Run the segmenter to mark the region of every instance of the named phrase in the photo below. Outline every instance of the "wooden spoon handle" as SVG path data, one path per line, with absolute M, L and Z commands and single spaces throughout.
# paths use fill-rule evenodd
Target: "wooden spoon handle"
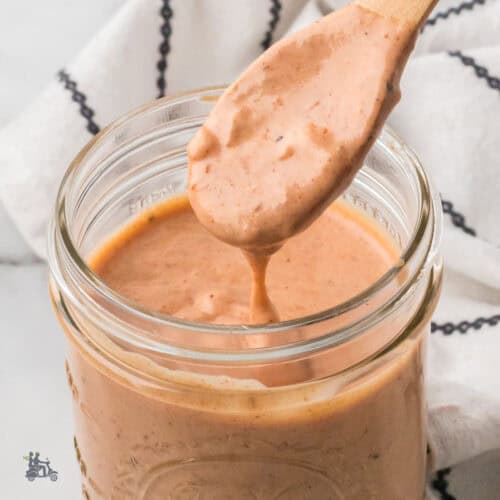
M 416 30 L 422 25 L 438 1 L 439 0 L 356 0 L 355 4 L 377 13 L 386 18 L 395 18 L 407 23 Z

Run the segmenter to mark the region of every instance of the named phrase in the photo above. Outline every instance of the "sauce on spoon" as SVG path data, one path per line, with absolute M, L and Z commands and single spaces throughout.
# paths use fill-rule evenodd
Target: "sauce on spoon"
M 389 18 L 355 4 L 350 5 L 325 17 L 303 30 L 277 43 L 258 58 L 222 96 L 188 147 L 189 163 L 188 193 L 191 205 L 200 222 L 219 239 L 243 249 L 253 270 L 251 323 L 263 323 L 279 320 L 265 289 L 265 271 L 269 258 L 287 239 L 308 227 L 334 199 L 347 188 L 363 161 L 388 115 L 399 99 L 399 77 L 415 40 L 415 25 L 405 20 Z

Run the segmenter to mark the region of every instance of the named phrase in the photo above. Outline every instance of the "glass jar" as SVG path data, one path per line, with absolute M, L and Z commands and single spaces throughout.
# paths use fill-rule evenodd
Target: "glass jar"
M 400 260 L 372 286 L 347 302 L 310 316 L 265 326 L 222 326 L 186 321 L 145 309 L 110 290 L 86 264 L 87 257 L 121 227 L 148 206 L 186 191 L 186 145 L 204 120 L 223 88 L 210 88 L 152 102 L 104 129 L 80 152 L 63 178 L 49 235 L 50 288 L 55 310 L 68 339 L 67 374 L 74 401 L 75 449 L 81 468 L 84 498 L 128 500 L 319 499 L 423 499 L 426 461 L 426 429 L 423 381 L 424 344 L 441 285 L 441 262 L 438 251 L 441 220 L 440 203 L 415 155 L 389 130 L 384 130 L 343 199 L 380 225 L 400 249 Z

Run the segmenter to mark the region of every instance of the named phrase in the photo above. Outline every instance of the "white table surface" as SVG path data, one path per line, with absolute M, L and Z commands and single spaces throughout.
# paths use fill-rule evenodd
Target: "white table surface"
M 64 366 L 64 337 L 51 310 L 47 289 L 47 271 L 44 263 L 34 262 L 28 249 L 6 220 L 0 206 L 0 228 L 10 227 L 0 233 L 0 332 L 1 336 L 0 359 L 0 475 L 1 481 L 0 500 L 71 500 L 80 498 L 79 474 L 72 446 L 71 397 L 67 387 Z M 70 60 L 91 36 L 114 12 L 124 0 L 51 0 L 23 2 L 16 0 L 0 0 L 0 128 L 14 117 L 43 87 L 65 63 Z M 500 470 L 500 453 L 495 453 L 452 469 L 452 493 L 458 500 L 500 500 L 500 474 L 491 472 Z M 39 480 L 29 483 L 24 476 L 26 463 L 22 458 L 31 451 L 40 451 L 41 458 L 49 457 L 52 466 L 60 473 L 58 481 Z M 477 496 L 478 484 L 490 483 L 488 491 L 499 491 L 497 498 Z

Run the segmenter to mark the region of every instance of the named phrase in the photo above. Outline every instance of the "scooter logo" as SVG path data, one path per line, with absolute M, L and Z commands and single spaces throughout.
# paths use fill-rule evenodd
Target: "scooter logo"
M 39 478 L 50 478 L 51 481 L 57 481 L 58 477 L 58 472 L 51 468 L 49 459 L 47 457 L 45 461 L 39 459 L 39 452 L 34 453 L 30 451 L 28 456 L 24 456 L 23 459 L 28 462 L 28 468 L 25 474 L 26 479 L 31 482 Z

